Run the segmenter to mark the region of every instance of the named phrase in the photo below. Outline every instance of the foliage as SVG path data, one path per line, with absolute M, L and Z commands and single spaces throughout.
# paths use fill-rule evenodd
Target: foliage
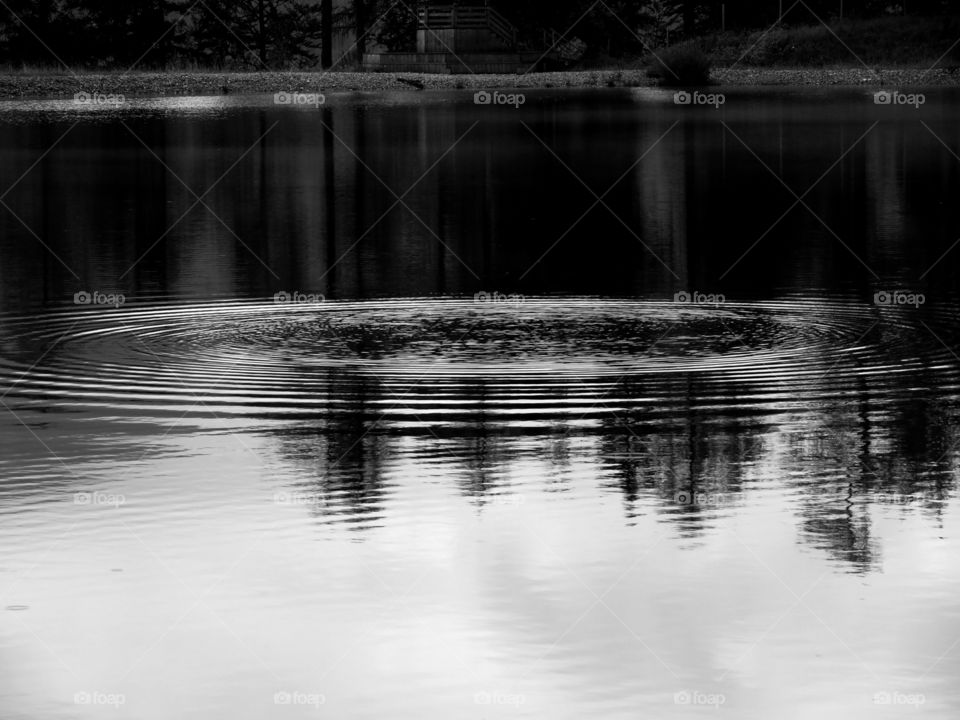
M 639 34 L 647 47 L 662 47 L 670 44 L 671 40 L 676 40 L 683 31 L 683 15 L 681 3 L 676 0 L 648 0 L 640 9 L 640 17 L 642 21 Z
M 18 66 L 26 64 L 64 64 L 70 67 L 162 67 L 172 63 L 194 63 L 206 66 L 237 67 L 295 66 L 312 57 L 319 45 L 319 12 L 312 0 L 205 0 L 201 3 L 177 0 L 5 0 L 6 7 L 0 7 L 0 61 Z
M 829 29 L 821 25 L 811 26 L 782 27 L 771 31 L 746 31 L 707 35 L 698 40 L 717 65 L 792 66 L 859 65 L 861 61 L 869 66 L 930 66 L 952 47 L 960 33 L 960 18 L 921 18 L 882 17 L 868 20 L 847 20 L 833 24 Z M 956 65 L 960 59 L 959 53 L 953 57 L 948 56 L 940 62 L 940 66 Z
M 683 43 L 660 49 L 653 52 L 648 74 L 661 80 L 663 84 L 670 86 L 681 86 L 704 85 L 709 83 L 711 62 L 709 58 L 694 41 L 688 41 Z
M 378 22 L 376 38 L 377 42 L 388 50 L 396 52 L 413 52 L 416 48 L 416 34 L 418 22 L 416 14 L 412 11 L 412 7 L 400 4 L 391 4 Z
M 264 68 L 275 66 L 287 67 L 300 65 L 305 58 L 311 60 L 319 47 L 320 30 L 318 6 L 305 0 L 205 0 L 193 7 L 187 19 L 187 29 L 184 34 L 187 52 L 203 62 L 225 66 Z
M 321 27 L 322 9 L 330 0 L 32 0 L 4 0 L 0 7 L 0 65 L 87 68 L 173 67 L 177 66 L 262 69 L 314 66 L 320 63 L 320 46 L 333 27 L 349 27 L 356 33 L 358 55 L 376 43 L 396 52 L 415 49 L 415 0 L 338 0 L 327 28 Z M 553 31 L 575 45 L 587 64 L 601 60 L 618 64 L 656 47 L 663 47 L 695 36 L 717 64 L 732 64 L 747 54 L 743 62 L 762 65 L 851 63 L 847 43 L 865 62 L 891 64 L 934 62 L 957 37 L 960 3 L 943 0 L 844 0 L 844 20 L 839 19 L 840 0 L 807 0 L 803 3 L 771 0 L 609 0 L 490 0 L 491 4 L 518 26 L 519 36 L 532 49 L 542 50 L 546 32 Z M 686 45 L 668 65 L 681 67 L 684 75 L 703 75 L 704 60 Z M 960 63 L 960 50 L 955 50 L 943 63 Z M 661 66 L 652 71 L 669 74 Z

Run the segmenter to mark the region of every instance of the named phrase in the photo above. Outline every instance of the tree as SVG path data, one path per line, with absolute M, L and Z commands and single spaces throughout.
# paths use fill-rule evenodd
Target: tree
M 333 67 L 333 4 L 332 0 L 321 0 L 321 19 L 320 19 L 322 35 L 321 48 L 321 68 L 326 69 Z
M 186 51 L 203 64 L 268 68 L 272 65 L 283 66 L 313 64 L 316 50 L 320 48 L 321 16 L 315 4 L 306 0 L 206 0 L 194 7 L 188 35 L 192 46 Z
M 416 50 L 417 39 L 418 17 L 408 6 L 400 5 L 393 5 L 386 12 L 377 24 L 377 30 L 376 41 L 390 51 L 397 52 L 412 52 Z
M 661 47 L 667 45 L 676 40 L 685 28 L 685 18 L 681 4 L 675 0 L 648 0 L 640 9 L 640 17 L 641 23 L 639 33 L 649 47 Z
M 83 62 L 89 65 L 118 65 L 129 66 L 136 63 L 142 66 L 162 67 L 166 64 L 174 50 L 171 26 L 180 16 L 178 3 L 168 0 L 142 0 L 136 3 L 125 0 L 85 0 L 74 3 L 79 14 L 74 18 L 83 25 L 87 31 L 78 35 L 86 40 L 82 48 Z
M 371 29 L 370 25 L 376 4 L 376 0 L 353 0 L 353 13 L 355 25 L 356 39 L 356 49 L 361 63 L 367 48 L 367 37 Z
M 70 5 L 64 0 L 5 0 L 5 7 L 0 8 L 0 57 L 4 62 L 21 67 L 25 65 L 55 65 L 63 63 L 69 66 L 77 61 L 70 35 Z

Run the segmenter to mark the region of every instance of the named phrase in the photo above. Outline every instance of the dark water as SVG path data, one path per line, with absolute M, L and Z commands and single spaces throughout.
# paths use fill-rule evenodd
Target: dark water
M 957 267 L 960 250 L 960 93 L 930 90 L 922 108 L 877 106 L 866 90 L 729 92 L 722 109 L 677 106 L 661 91 L 537 92 L 519 109 L 473 105 L 471 93 L 330 95 L 322 109 L 276 108 L 271 97 L 148 101 L 96 113 L 59 101 L 0 105 L 0 686 L 1 717 L 605 717 L 893 717 L 905 712 L 952 719 L 960 708 L 960 620 L 956 483 L 960 386 Z

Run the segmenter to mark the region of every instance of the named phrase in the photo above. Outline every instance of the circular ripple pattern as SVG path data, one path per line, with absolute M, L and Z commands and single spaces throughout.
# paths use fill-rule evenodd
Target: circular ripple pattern
M 878 308 L 846 300 L 809 300 L 700 306 L 658 302 L 576 299 L 529 299 L 522 303 L 476 303 L 471 300 L 414 299 L 282 305 L 263 302 L 185 304 L 51 313 L 40 317 L 0 317 L 0 340 L 5 348 L 0 368 L 0 389 L 9 403 L 75 406 L 92 405 L 183 412 L 277 413 L 355 411 L 361 401 L 367 413 L 409 415 L 499 412 L 525 416 L 557 413 L 585 415 L 606 407 L 677 401 L 677 387 L 696 381 L 699 394 L 753 398 L 756 404 L 844 394 L 856 378 L 871 378 L 871 391 L 883 393 L 915 373 L 939 372 L 938 388 L 956 388 L 957 360 L 948 346 L 950 322 L 938 322 L 937 313 Z

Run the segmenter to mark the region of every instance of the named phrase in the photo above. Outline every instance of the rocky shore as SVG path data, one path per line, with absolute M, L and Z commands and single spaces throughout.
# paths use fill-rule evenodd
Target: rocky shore
M 385 91 L 414 89 L 552 88 L 637 87 L 656 85 L 643 69 L 587 70 L 529 74 L 473 75 L 445 75 L 339 72 L 278 72 L 224 73 L 206 72 L 66 73 L 38 73 L 18 72 L 0 73 L 0 99 L 70 97 L 77 93 L 123 94 L 128 97 L 142 97 L 333 91 Z M 732 68 L 715 68 L 711 74 L 716 84 L 732 86 L 848 86 L 863 85 L 895 89 L 917 87 L 943 87 L 960 85 L 960 71 L 945 69 L 887 69 L 872 71 L 862 67 L 809 68 L 763 68 L 739 66 Z

